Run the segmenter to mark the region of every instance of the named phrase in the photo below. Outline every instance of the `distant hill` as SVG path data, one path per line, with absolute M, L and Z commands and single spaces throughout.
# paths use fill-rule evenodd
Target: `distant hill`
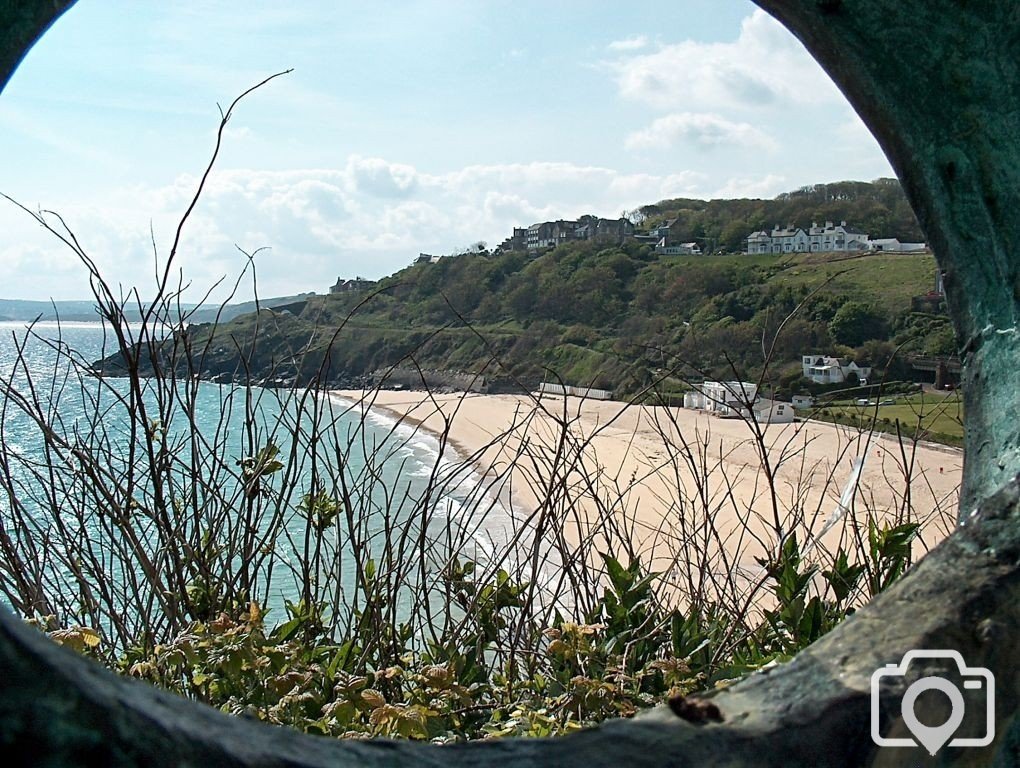
M 73 322 L 94 321 L 98 320 L 94 301 L 60 301 L 56 302 L 10 299 L 0 299 L 0 321 L 23 321 L 28 322 L 38 319 L 46 321 L 60 320 Z M 137 319 L 133 315 L 132 320 Z
M 255 312 L 257 304 L 253 301 L 227 305 L 221 310 L 217 307 L 209 307 L 196 310 L 191 316 L 191 321 L 195 323 L 207 323 L 215 321 L 219 311 L 221 322 L 225 322 L 239 316 Z M 258 305 L 264 308 L 275 308 L 293 305 L 297 307 L 315 295 L 314 291 L 297 295 L 260 299 Z
M 37 319 L 45 321 L 93 322 L 99 319 L 95 301 L 59 301 L 55 302 L 13 299 L 0 299 L 0 321 L 20 321 L 29 322 Z M 199 323 L 212 322 L 221 310 L 217 307 L 209 307 L 196 309 L 197 305 L 193 303 L 181 303 L 184 310 L 195 310 L 191 318 L 192 322 Z M 256 306 L 254 301 L 227 305 L 222 310 L 220 318 L 223 322 L 255 311 Z M 279 297 L 260 300 L 261 306 L 270 308 L 302 302 L 314 293 L 293 296 Z M 135 321 L 141 319 L 137 310 L 127 310 L 128 320 Z

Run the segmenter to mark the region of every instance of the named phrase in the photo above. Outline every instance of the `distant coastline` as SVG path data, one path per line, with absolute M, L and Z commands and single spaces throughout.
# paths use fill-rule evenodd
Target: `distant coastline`
M 14 299 L 0 299 L 0 322 L 71 322 L 80 323 L 101 322 L 94 299 L 50 301 Z M 222 322 L 256 311 L 255 301 L 228 304 L 221 307 L 217 305 L 200 306 L 194 303 L 181 302 L 180 309 L 193 313 L 189 321 L 196 323 L 214 322 L 217 318 Z M 264 308 L 273 308 L 299 302 L 315 295 L 314 291 L 294 296 L 275 297 L 259 300 L 258 305 Z M 124 306 L 125 317 L 130 322 L 140 322 L 141 316 L 137 308 L 129 304 Z

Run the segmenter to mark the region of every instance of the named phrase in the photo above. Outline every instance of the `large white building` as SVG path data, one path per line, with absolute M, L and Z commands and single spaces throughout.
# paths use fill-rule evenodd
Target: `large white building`
M 790 423 L 794 421 L 795 413 L 793 404 L 759 398 L 757 385 L 750 382 L 728 381 L 705 381 L 696 389 L 684 394 L 684 408 L 702 410 L 721 417 L 728 418 L 740 417 L 752 418 L 760 423 L 770 424 L 777 423 Z
M 818 252 L 856 252 L 869 250 L 871 248 L 868 234 L 847 225 L 846 220 L 835 226 L 830 220 L 823 227 L 813 223 L 808 230 L 790 225 L 786 227 L 775 226 L 771 232 L 763 231 L 752 232 L 746 239 L 745 254 L 771 253 Z
M 684 407 L 705 410 L 716 415 L 728 417 L 737 416 L 741 412 L 748 412 L 748 404 L 753 404 L 757 398 L 757 385 L 753 383 L 733 381 L 722 382 L 714 381 L 705 381 L 700 387 L 700 391 L 688 392 L 684 398 Z

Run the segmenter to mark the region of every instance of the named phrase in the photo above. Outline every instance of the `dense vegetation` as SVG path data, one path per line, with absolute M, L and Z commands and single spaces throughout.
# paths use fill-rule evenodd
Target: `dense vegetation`
M 679 710 L 688 694 L 720 687 L 758 668 L 788 659 L 826 633 L 865 600 L 888 588 L 908 567 L 917 523 L 879 527 L 872 519 L 855 554 L 839 549 L 825 570 L 804 558 L 795 535 L 788 538 L 774 562 L 766 562 L 769 608 L 756 611 L 754 622 L 737 621 L 725 605 L 694 603 L 683 610 L 666 608 L 656 599 L 657 575 L 645 572 L 637 558 L 626 566 L 605 554 L 606 584 L 587 616 L 566 620 L 558 611 L 544 627 L 527 599 L 529 585 L 501 570 L 491 580 L 479 579 L 474 562 L 453 561 L 444 576 L 451 599 L 467 614 L 457 632 L 434 639 L 424 650 L 408 625 L 393 626 L 378 618 L 388 614 L 383 577 L 372 570 L 365 588 L 372 600 L 360 610 L 353 631 L 341 639 L 330 635 L 325 617 L 304 603 L 288 605 L 288 618 L 271 625 L 258 602 L 194 622 L 171 642 L 147 648 L 141 645 L 113 658 L 104 655 L 99 633 L 87 627 L 49 629 L 52 638 L 103 661 L 118 671 L 232 713 L 317 734 L 353 738 L 380 736 L 426 739 L 441 743 L 512 736 L 541 737 L 566 733 L 615 717 L 627 717 L 667 699 Z M 488 658 L 510 641 L 511 653 L 504 663 L 495 666 Z M 709 708 L 702 713 L 708 721 L 720 717 Z
M 241 318 L 221 328 L 212 354 L 204 360 L 205 372 L 215 374 L 236 370 L 239 348 L 245 351 L 248 367 L 262 375 L 311 377 L 319 373 L 328 381 L 340 381 L 410 361 L 427 368 L 486 374 L 488 380 L 532 384 L 554 375 L 573 385 L 592 385 L 631 395 L 665 375 L 664 388 L 683 388 L 679 380 L 713 376 L 760 376 L 769 350 L 768 380 L 783 394 L 806 386 L 800 367 L 800 355 L 816 353 L 851 357 L 897 380 L 911 376 L 907 355 L 954 355 L 956 342 L 946 315 L 911 312 L 911 297 L 927 293 L 934 283 L 935 261 L 927 254 L 874 253 L 858 256 L 832 254 L 734 255 L 660 257 L 646 244 L 631 242 L 616 246 L 577 241 L 535 257 L 520 252 L 463 255 L 411 266 L 383 280 L 372 294 L 314 297 L 297 314 L 265 312 Z
M 873 238 L 894 237 L 906 242 L 923 242 L 925 238 L 896 178 L 884 178 L 869 182 L 847 181 L 807 186 L 792 192 L 781 194 L 772 200 L 749 199 L 723 200 L 673 199 L 642 207 L 637 212 L 646 225 L 656 225 L 672 220 L 677 220 L 671 232 L 673 238 L 682 241 L 696 241 L 713 250 L 741 252 L 743 240 L 749 232 L 790 224 L 806 228 L 813 222 L 844 221 L 869 233 Z

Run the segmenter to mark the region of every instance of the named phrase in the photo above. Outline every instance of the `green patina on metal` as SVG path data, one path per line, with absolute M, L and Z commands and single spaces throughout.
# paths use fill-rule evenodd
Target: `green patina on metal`
M 890 590 L 788 664 L 739 683 L 714 697 L 725 722 L 698 726 L 677 719 L 665 707 L 638 721 L 618 722 L 552 742 L 514 740 L 438 749 L 407 743 L 351 743 L 309 738 L 221 715 L 143 685 L 120 679 L 49 641 L 0 610 L 0 749 L 14 764 L 314 766 L 337 765 L 632 765 L 827 766 L 936 764 L 916 750 L 879 751 L 869 740 L 869 678 L 872 670 L 914 648 L 957 648 L 972 665 L 991 669 L 997 678 L 996 741 L 988 750 L 951 750 L 939 755 L 938 765 L 1020 765 L 1020 650 L 1020 486 L 1014 479 L 1020 471 L 1018 332 L 1020 188 L 1020 4 L 1007 0 L 755 0 L 796 34 L 838 84 L 877 137 L 897 171 L 945 272 L 950 308 L 964 347 L 967 456 L 960 529 Z M 5 82 L 28 47 L 70 3 L 0 1 L 0 83 Z

